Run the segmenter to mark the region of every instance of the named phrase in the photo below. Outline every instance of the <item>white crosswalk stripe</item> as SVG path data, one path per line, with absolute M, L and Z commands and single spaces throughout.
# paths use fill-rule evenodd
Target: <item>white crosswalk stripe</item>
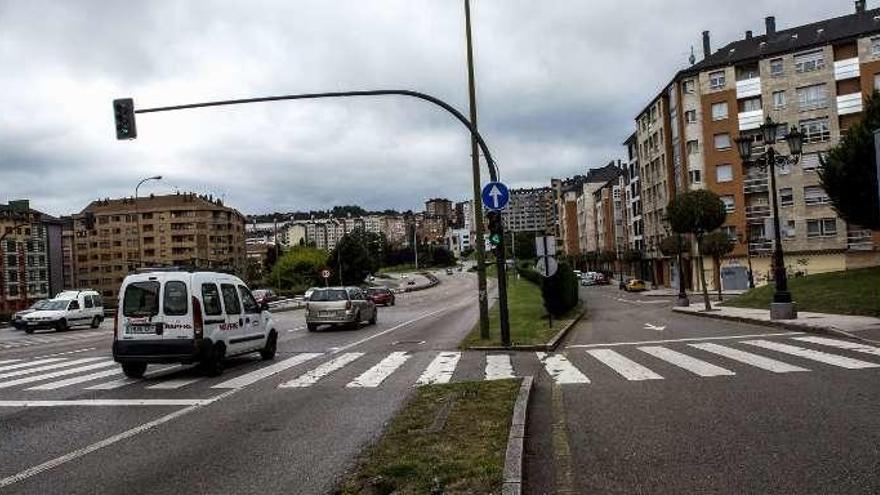
M 678 367 L 684 369 L 702 377 L 727 376 L 734 376 L 734 372 L 726 369 L 690 356 L 664 347 L 656 346 L 646 346 L 644 347 L 638 347 L 639 350 Z
M 179 378 L 163 381 L 157 384 L 152 385 L 145 387 L 148 389 L 160 389 L 158 390 L 178 389 L 196 382 L 200 381 L 203 377 L 192 377 L 190 378 Z
M 390 354 L 378 363 L 346 385 L 349 388 L 373 388 L 377 387 L 389 376 L 407 361 L 411 356 L 404 352 L 397 351 Z
M 763 340 L 749 340 L 744 343 L 762 348 L 767 349 L 834 366 L 850 369 L 879 368 L 880 364 L 863 361 L 851 358 L 781 343 Z
M 111 390 L 135 383 L 143 383 L 142 379 L 129 378 L 127 377 L 116 380 L 99 384 L 85 388 L 85 390 Z M 175 372 L 182 368 L 182 365 L 177 364 L 150 371 L 144 374 L 144 379 L 156 378 L 170 374 Z
M 695 348 L 726 357 L 733 360 L 772 372 L 779 373 L 798 372 L 809 371 L 808 369 L 792 365 L 762 356 L 750 353 L 722 345 L 711 343 L 697 343 L 688 345 Z
M 867 345 L 855 342 L 821 337 L 809 336 L 811 337 L 800 337 L 793 339 L 795 340 L 838 348 L 873 355 L 880 356 L 880 348 Z
M 48 358 L 50 359 L 45 359 L 23 362 L 18 362 L 20 363 L 0 367 L 0 371 L 6 371 L 34 366 L 37 366 L 41 364 L 46 364 L 54 362 L 63 361 L 65 358 Z
M 74 374 L 110 366 L 117 364 L 112 361 L 104 361 L 74 368 L 67 368 L 49 373 L 30 376 L 2 382 L 0 382 L 0 388 L 6 388 L 50 379 L 62 376 Z
M 549 354 L 542 352 L 536 352 L 538 359 L 543 365 L 546 371 L 557 384 L 567 384 L 590 383 L 589 378 L 581 372 L 564 356 L 560 354 Z
M 122 373 L 121 369 L 112 369 L 110 370 L 105 370 L 94 373 L 52 382 L 25 389 L 27 390 L 54 390 L 82 383 L 120 374 Z
M 0 365 L 2 365 L 12 363 L 20 362 L 20 359 L 8 359 L 6 360 L 0 360 Z
M 321 355 L 324 353 L 302 353 L 285 360 L 240 376 L 223 382 L 219 384 L 212 386 L 212 388 L 228 388 L 232 389 L 241 388 L 278 373 L 292 367 L 304 363 Z
M 486 356 L 485 379 L 488 380 L 494 380 L 514 378 L 514 371 L 511 362 L 510 355 L 506 354 L 490 354 Z
M 0 374 L 0 379 L 4 379 L 19 376 L 47 371 L 60 368 L 69 367 L 105 359 L 100 357 L 91 357 L 68 361 L 62 358 L 57 362 L 36 367 L 30 367 Z
M 417 381 L 415 385 L 418 386 L 433 384 L 444 384 L 449 382 L 461 357 L 461 352 L 440 352 L 424 371 Z
M 629 359 L 617 352 L 609 349 L 591 349 L 586 352 L 628 380 L 633 381 L 650 380 L 663 379 L 663 377 L 647 368 Z
M 280 384 L 278 388 L 303 388 L 312 386 L 324 377 L 342 368 L 363 356 L 365 353 L 344 353 L 328 361 L 290 381 Z

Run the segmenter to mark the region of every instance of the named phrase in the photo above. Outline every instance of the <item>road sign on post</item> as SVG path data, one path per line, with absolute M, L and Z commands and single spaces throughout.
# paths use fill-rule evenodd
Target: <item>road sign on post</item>
M 496 211 L 502 210 L 509 203 L 509 191 L 506 185 L 500 182 L 494 181 L 486 184 L 482 190 L 481 196 L 483 203 L 489 210 Z
M 332 274 L 330 270 L 325 268 L 320 273 L 321 277 L 323 278 L 325 282 L 325 286 L 328 286 L 328 281 Z

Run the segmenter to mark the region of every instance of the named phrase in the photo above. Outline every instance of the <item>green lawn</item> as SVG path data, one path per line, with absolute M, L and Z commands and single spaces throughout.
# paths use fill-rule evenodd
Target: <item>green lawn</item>
M 453 493 L 500 493 L 510 420 L 520 385 L 519 379 L 434 385 L 421 387 L 415 392 L 415 396 L 395 418 L 379 443 L 366 451 L 357 470 L 342 486 L 340 494 L 358 494 L 367 486 L 373 486 L 362 493 L 401 494 Z
M 874 316 L 880 317 L 880 267 L 825 273 L 796 278 L 789 278 L 789 288 L 797 305 L 798 310 L 812 312 Z M 768 309 L 774 288 L 772 283 L 765 286 L 754 289 L 726 303 L 729 306 Z
M 508 306 L 510 322 L 511 343 L 515 345 L 526 345 L 545 344 L 581 311 L 580 305 L 570 311 L 560 319 L 554 318 L 552 328 L 548 326 L 547 314 L 543 305 L 540 288 L 536 285 L 523 278 L 517 279 L 511 274 L 508 278 Z M 479 323 L 476 324 L 461 345 L 463 349 L 476 346 L 501 345 L 500 334 L 499 313 L 497 304 L 490 308 L 490 340 L 480 339 Z

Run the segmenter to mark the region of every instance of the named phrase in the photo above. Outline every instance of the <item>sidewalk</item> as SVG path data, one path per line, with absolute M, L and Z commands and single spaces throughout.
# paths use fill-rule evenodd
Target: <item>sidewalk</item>
M 659 288 L 657 289 L 648 290 L 640 293 L 641 296 L 654 297 L 676 297 L 678 294 L 678 290 L 673 288 Z M 736 296 L 747 292 L 747 290 L 722 290 L 722 296 Z M 688 298 L 698 297 L 702 298 L 702 292 L 695 292 L 687 291 Z M 717 291 L 712 290 L 709 295 L 714 298 L 717 297 Z
M 829 334 L 846 337 L 876 341 L 880 341 L 880 318 L 862 316 L 842 315 L 806 312 L 799 311 L 797 320 L 770 320 L 770 309 L 734 308 L 712 303 L 713 311 L 706 313 L 704 303 L 700 302 L 694 302 L 688 307 L 674 307 L 673 311 L 698 316 L 785 328 L 795 331 Z

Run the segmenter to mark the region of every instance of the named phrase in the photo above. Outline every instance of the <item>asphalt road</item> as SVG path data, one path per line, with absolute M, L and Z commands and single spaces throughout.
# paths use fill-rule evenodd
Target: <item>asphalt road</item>
M 841 341 L 768 328 L 675 314 L 669 311 L 670 300 L 622 293 L 610 286 L 583 289 L 591 317 L 575 328 L 560 354 L 590 382 L 562 384 L 539 372 L 527 451 L 527 493 L 880 493 L 880 348 L 841 349 Z

